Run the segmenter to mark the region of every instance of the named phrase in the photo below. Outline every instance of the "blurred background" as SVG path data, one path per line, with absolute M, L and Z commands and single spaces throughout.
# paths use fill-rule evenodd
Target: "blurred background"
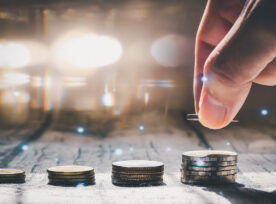
M 137 128 L 142 131 L 146 128 L 158 128 L 164 124 L 179 120 L 177 113 L 185 114 L 194 112 L 193 99 L 193 88 L 194 43 L 196 33 L 206 2 L 201 0 L 71 0 L 10 0 L 0 2 L 0 131 L 8 132 L 11 137 L 22 127 L 27 127 L 31 130 L 35 127 L 51 128 L 64 131 L 75 131 L 81 134 L 92 133 L 96 135 L 105 136 L 114 129 Z M 265 87 L 254 85 L 245 105 L 239 115 L 241 121 L 256 120 L 262 122 L 273 123 L 273 117 L 276 98 L 274 87 Z

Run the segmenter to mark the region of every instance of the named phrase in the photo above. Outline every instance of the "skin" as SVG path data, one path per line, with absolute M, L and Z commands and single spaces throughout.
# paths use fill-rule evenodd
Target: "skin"
M 263 85 L 272 86 L 276 85 L 276 0 L 209 0 L 203 15 L 198 31 L 196 41 L 195 65 L 194 84 L 194 96 L 196 113 L 199 114 L 201 124 L 212 129 L 219 129 L 224 127 L 232 121 L 244 103 L 249 93 L 252 83 L 257 83 Z M 203 75 L 206 80 L 201 80 Z

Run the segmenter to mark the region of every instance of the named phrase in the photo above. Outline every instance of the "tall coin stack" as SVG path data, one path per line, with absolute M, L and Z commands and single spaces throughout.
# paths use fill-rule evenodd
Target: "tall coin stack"
M 194 151 L 184 152 L 182 155 L 182 163 L 180 171 L 181 171 L 181 182 L 189 184 L 211 184 L 215 183 L 216 184 L 235 183 L 236 176 L 237 170 L 237 161 L 238 157 L 237 153 L 228 151 L 206 150 L 208 151 Z
M 16 169 L 0 169 L 0 183 L 24 183 L 25 181 L 25 171 Z
M 112 163 L 112 182 L 114 185 L 125 186 L 142 186 L 159 185 L 163 185 L 164 164 L 160 162 L 156 161 L 142 160 L 128 160 L 126 161 L 120 161 Z
M 53 185 L 70 186 L 74 186 L 80 184 L 87 185 L 91 185 L 95 183 L 95 175 L 94 170 L 92 167 L 84 166 L 55 166 L 57 167 L 52 167 L 47 170 L 48 174 L 49 182 L 49 184 Z

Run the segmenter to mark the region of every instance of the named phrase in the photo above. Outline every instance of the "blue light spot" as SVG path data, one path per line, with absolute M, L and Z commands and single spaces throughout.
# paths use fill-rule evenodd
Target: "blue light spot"
M 85 128 L 80 126 L 76 128 L 77 133 L 79 134 L 83 134 L 85 132 Z
M 123 150 L 121 148 L 117 148 L 114 153 L 119 156 L 120 155 L 124 154 L 123 153 Z
M 223 195 L 223 192 L 221 191 L 218 192 L 219 195 Z
M 145 126 L 143 125 L 139 125 L 138 127 L 139 131 L 144 131 L 145 130 Z
M 267 116 L 269 113 L 270 112 L 266 109 L 262 109 L 261 108 L 260 113 L 262 116 Z
M 77 183 L 76 186 L 77 187 L 85 187 L 85 184 L 80 182 L 81 183 Z
M 202 81 L 200 82 L 207 82 L 208 80 L 209 79 L 205 76 L 202 76 L 200 80 Z
M 226 144 L 227 146 L 231 146 L 231 142 L 229 141 L 227 141 Z
M 27 151 L 29 148 L 29 146 L 27 145 L 22 145 L 21 148 L 22 151 Z
M 196 166 L 204 166 L 205 162 L 203 161 L 199 161 L 201 160 L 197 161 L 196 162 Z
M 212 147 L 208 147 L 208 150 L 213 150 L 213 148 Z
M 131 152 L 134 151 L 134 147 L 132 145 L 129 149 Z

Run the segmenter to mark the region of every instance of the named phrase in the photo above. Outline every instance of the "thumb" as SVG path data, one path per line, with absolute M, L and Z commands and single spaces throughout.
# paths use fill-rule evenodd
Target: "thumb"
M 209 56 L 204 66 L 204 75 L 207 79 L 203 86 L 200 98 L 199 107 L 200 122 L 205 126 L 214 129 L 221 128 L 229 124 L 238 112 L 243 104 L 249 92 L 253 81 L 266 66 L 270 62 L 275 58 L 275 22 L 271 19 L 276 19 L 274 10 L 276 6 L 276 2 L 272 0 L 265 0 L 263 1 L 253 1 L 244 8 L 241 15 L 229 32 Z

